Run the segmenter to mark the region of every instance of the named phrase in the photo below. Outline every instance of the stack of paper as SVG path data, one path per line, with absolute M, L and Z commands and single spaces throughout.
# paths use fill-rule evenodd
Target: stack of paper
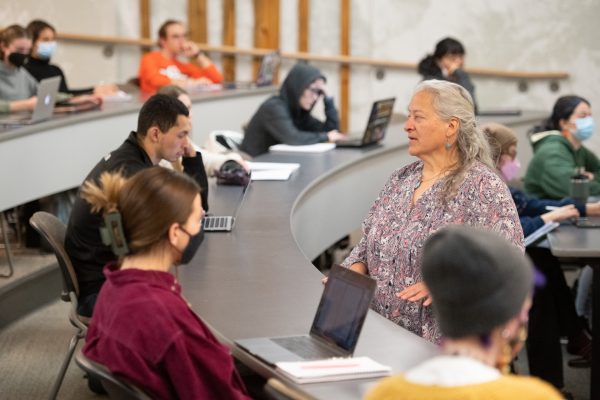
M 252 180 L 287 180 L 293 172 L 301 166 L 297 163 L 280 163 L 258 162 L 248 162 L 249 165 L 252 172 Z
M 297 146 L 293 145 L 278 144 L 269 147 L 269 151 L 274 152 L 292 152 L 315 153 L 320 153 L 329 151 L 335 149 L 335 143 L 316 143 L 318 144 L 305 145 L 301 145 Z
M 369 378 L 384 376 L 389 376 L 391 373 L 391 368 L 376 362 L 368 357 L 358 357 L 354 358 L 336 358 L 313 361 L 289 362 L 282 362 L 276 363 L 277 368 L 285 375 L 297 383 L 306 383 L 332 381 Z

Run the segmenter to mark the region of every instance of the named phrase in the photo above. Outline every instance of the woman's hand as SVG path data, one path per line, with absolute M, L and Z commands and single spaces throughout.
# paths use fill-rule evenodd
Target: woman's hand
M 407 301 L 416 302 L 425 299 L 423 303 L 424 306 L 428 306 L 432 303 L 432 299 L 429 292 L 424 283 L 421 282 L 416 284 L 409 286 L 400 292 L 396 293 L 396 297 Z
M 557 209 L 547 213 L 541 215 L 542 220 L 546 223 L 552 222 L 556 221 L 557 222 L 579 217 L 579 212 L 575 206 L 571 204 L 557 208 Z

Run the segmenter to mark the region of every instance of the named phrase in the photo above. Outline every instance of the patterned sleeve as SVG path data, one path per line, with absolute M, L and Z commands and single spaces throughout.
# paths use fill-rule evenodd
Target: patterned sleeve
M 494 173 L 490 169 L 480 174 L 475 179 L 478 183 L 480 197 L 486 205 L 482 210 L 481 215 L 473 215 L 476 219 L 473 224 L 481 226 L 492 230 L 498 233 L 524 252 L 523 232 L 516 207 L 509 190 L 505 183 Z
M 367 265 L 367 239 L 372 225 L 379 209 L 381 199 L 389 194 L 393 191 L 394 181 L 398 179 L 403 170 L 403 169 L 394 172 L 388 180 L 384 187 L 377 198 L 372 205 L 365 219 L 362 224 L 362 230 L 363 234 L 358 244 L 353 249 L 350 254 L 341 265 L 346 268 L 349 268 L 355 263 L 361 262 Z

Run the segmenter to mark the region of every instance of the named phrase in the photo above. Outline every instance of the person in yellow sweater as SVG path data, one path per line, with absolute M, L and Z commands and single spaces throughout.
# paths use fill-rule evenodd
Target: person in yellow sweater
M 522 347 L 526 337 L 527 318 L 533 286 L 533 268 L 530 261 L 517 249 L 495 233 L 461 225 L 445 227 L 433 235 L 425 244 L 422 270 L 424 281 L 432 297 L 435 314 L 444 337 L 441 354 L 412 368 L 401 375 L 387 378 L 378 383 L 366 396 L 367 400 L 401 399 L 406 400 L 467 399 L 498 399 L 545 400 L 562 399 L 561 395 L 549 384 L 535 377 L 508 375 L 510 362 Z
M 201 51 L 195 43 L 188 40 L 186 34 L 184 26 L 180 21 L 168 20 L 159 27 L 158 37 L 159 50 L 145 54 L 141 59 L 139 71 L 140 88 L 143 92 L 153 93 L 159 88 L 166 85 L 174 84 L 189 91 L 201 86 L 214 83 L 219 83 L 223 81 L 223 76 L 208 57 Z M 185 57 L 196 60 L 198 65 L 187 62 L 180 61 L 178 57 Z

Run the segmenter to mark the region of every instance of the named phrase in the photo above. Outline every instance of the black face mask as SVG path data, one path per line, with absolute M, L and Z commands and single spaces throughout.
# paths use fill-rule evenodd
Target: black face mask
M 204 233 L 203 222 L 202 220 L 200 231 L 196 235 L 192 235 L 183 228 L 180 229 L 184 232 L 189 236 L 189 240 L 188 244 L 184 250 L 179 264 L 188 264 L 192 260 L 196 253 L 204 238 Z
M 22 67 L 25 63 L 28 57 L 26 54 L 18 53 L 10 53 L 8 56 L 8 61 L 13 65 L 16 67 Z

